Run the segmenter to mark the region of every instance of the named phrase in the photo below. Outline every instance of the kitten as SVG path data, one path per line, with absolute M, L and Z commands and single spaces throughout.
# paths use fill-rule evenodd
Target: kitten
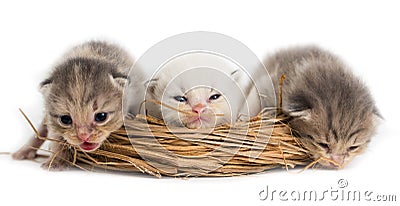
M 231 123 L 240 119 L 256 115 L 261 109 L 260 97 L 251 89 L 251 84 L 250 80 L 240 68 L 232 62 L 221 57 L 204 53 L 195 53 L 193 54 L 187 54 L 174 59 L 163 66 L 155 76 L 147 83 L 147 90 L 146 99 L 153 99 L 180 110 L 180 112 L 164 106 L 152 103 L 147 103 L 146 108 L 149 115 L 163 119 L 166 124 L 183 127 L 184 126 L 190 129 L 203 128 L 212 128 L 219 125 L 227 123 Z
M 120 128 L 123 123 L 122 110 L 124 109 L 122 95 L 126 84 L 128 84 L 128 74 L 129 70 L 133 64 L 133 59 L 123 50 L 117 46 L 105 42 L 91 41 L 75 47 L 65 54 L 64 58 L 55 66 L 50 76 L 40 84 L 40 89 L 44 96 L 45 102 L 45 117 L 39 131 L 41 136 L 48 137 L 62 141 L 78 147 L 82 150 L 88 152 L 96 150 L 107 138 L 111 132 Z M 51 167 L 51 169 L 64 169 L 69 164 L 62 159 L 69 160 L 70 156 L 66 146 L 57 147 L 52 143 L 51 148 L 52 152 L 59 151 L 55 159 L 51 162 L 52 156 L 43 165 L 43 167 Z M 14 159 L 33 159 L 36 155 L 36 150 L 31 147 L 39 148 L 43 141 L 35 137 L 28 142 L 28 144 L 12 155 Z
M 319 161 L 322 166 L 329 168 L 335 168 L 342 167 L 365 149 L 375 131 L 379 117 L 374 101 L 369 91 L 362 81 L 353 75 L 338 57 L 326 51 L 314 46 L 307 47 L 298 47 L 280 51 L 268 58 L 265 63 L 273 81 L 278 95 L 279 81 L 282 74 L 286 75 L 283 85 L 283 106 L 282 110 L 293 118 L 289 123 L 295 132 L 299 134 L 301 143 L 312 152 L 313 158 L 325 157 L 339 164 L 328 161 Z

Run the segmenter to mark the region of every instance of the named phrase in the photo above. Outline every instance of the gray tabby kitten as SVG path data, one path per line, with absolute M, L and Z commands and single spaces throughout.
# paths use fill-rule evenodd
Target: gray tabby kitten
M 355 156 L 361 153 L 366 147 L 375 131 L 379 117 L 374 101 L 368 89 L 361 80 L 354 76 L 338 57 L 326 51 L 314 46 L 292 48 L 280 51 L 266 59 L 265 63 L 273 81 L 278 96 L 279 81 L 281 74 L 287 75 L 283 85 L 283 111 L 292 117 L 289 123 L 295 132 L 299 134 L 301 143 L 312 151 L 313 158 L 317 159 L 323 157 L 328 158 L 319 162 L 323 166 L 329 168 L 343 167 Z
M 123 50 L 117 46 L 105 42 L 91 41 L 75 47 L 67 53 L 64 57 L 54 68 L 50 76 L 40 84 L 40 88 L 45 100 L 45 117 L 39 131 L 40 135 L 44 137 L 48 137 L 68 143 L 88 152 L 96 150 L 106 139 L 110 133 L 120 128 L 123 123 L 123 100 L 122 95 L 126 84 L 128 84 L 128 73 L 133 64 L 133 59 Z M 67 146 L 60 148 L 52 144 L 51 151 L 60 151 L 52 162 L 52 156 L 42 166 L 46 168 L 60 170 L 66 168 L 69 164 L 62 159 L 68 160 L 70 157 Z M 28 143 L 13 155 L 13 159 L 32 159 L 36 157 L 36 150 L 31 147 L 39 148 L 44 141 L 34 137 Z M 143 82 L 141 80 L 134 79 L 138 82 Z M 140 73 L 136 77 L 140 79 Z

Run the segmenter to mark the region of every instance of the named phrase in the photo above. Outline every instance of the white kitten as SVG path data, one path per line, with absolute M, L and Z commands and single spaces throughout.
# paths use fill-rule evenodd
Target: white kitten
M 152 103 L 146 105 L 146 109 L 149 115 L 163 119 L 167 125 L 184 126 L 191 128 L 211 128 L 218 125 L 245 119 L 255 115 L 261 110 L 261 101 L 256 89 L 254 89 L 251 79 L 243 69 L 232 61 L 224 57 L 213 54 L 196 52 L 179 56 L 171 60 L 161 67 L 151 80 L 148 81 L 146 99 L 153 99 L 162 102 L 164 106 Z M 177 111 L 164 105 L 169 105 L 181 111 Z

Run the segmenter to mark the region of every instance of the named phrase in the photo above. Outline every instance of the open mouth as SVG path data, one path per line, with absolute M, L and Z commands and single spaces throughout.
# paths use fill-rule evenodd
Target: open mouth
M 98 148 L 100 144 L 98 143 L 96 143 L 84 142 L 80 144 L 79 147 L 86 151 L 92 151 Z

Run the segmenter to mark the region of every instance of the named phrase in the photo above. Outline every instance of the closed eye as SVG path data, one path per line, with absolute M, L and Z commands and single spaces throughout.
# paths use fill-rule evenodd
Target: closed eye
M 358 146 L 352 146 L 347 149 L 350 151 L 354 151 L 358 149 L 360 147 Z
M 325 143 L 318 143 L 319 146 L 327 150 L 329 150 L 329 145 Z
M 355 131 L 349 135 L 349 138 L 351 138 L 356 135 L 364 131 L 366 129 L 359 129 Z

